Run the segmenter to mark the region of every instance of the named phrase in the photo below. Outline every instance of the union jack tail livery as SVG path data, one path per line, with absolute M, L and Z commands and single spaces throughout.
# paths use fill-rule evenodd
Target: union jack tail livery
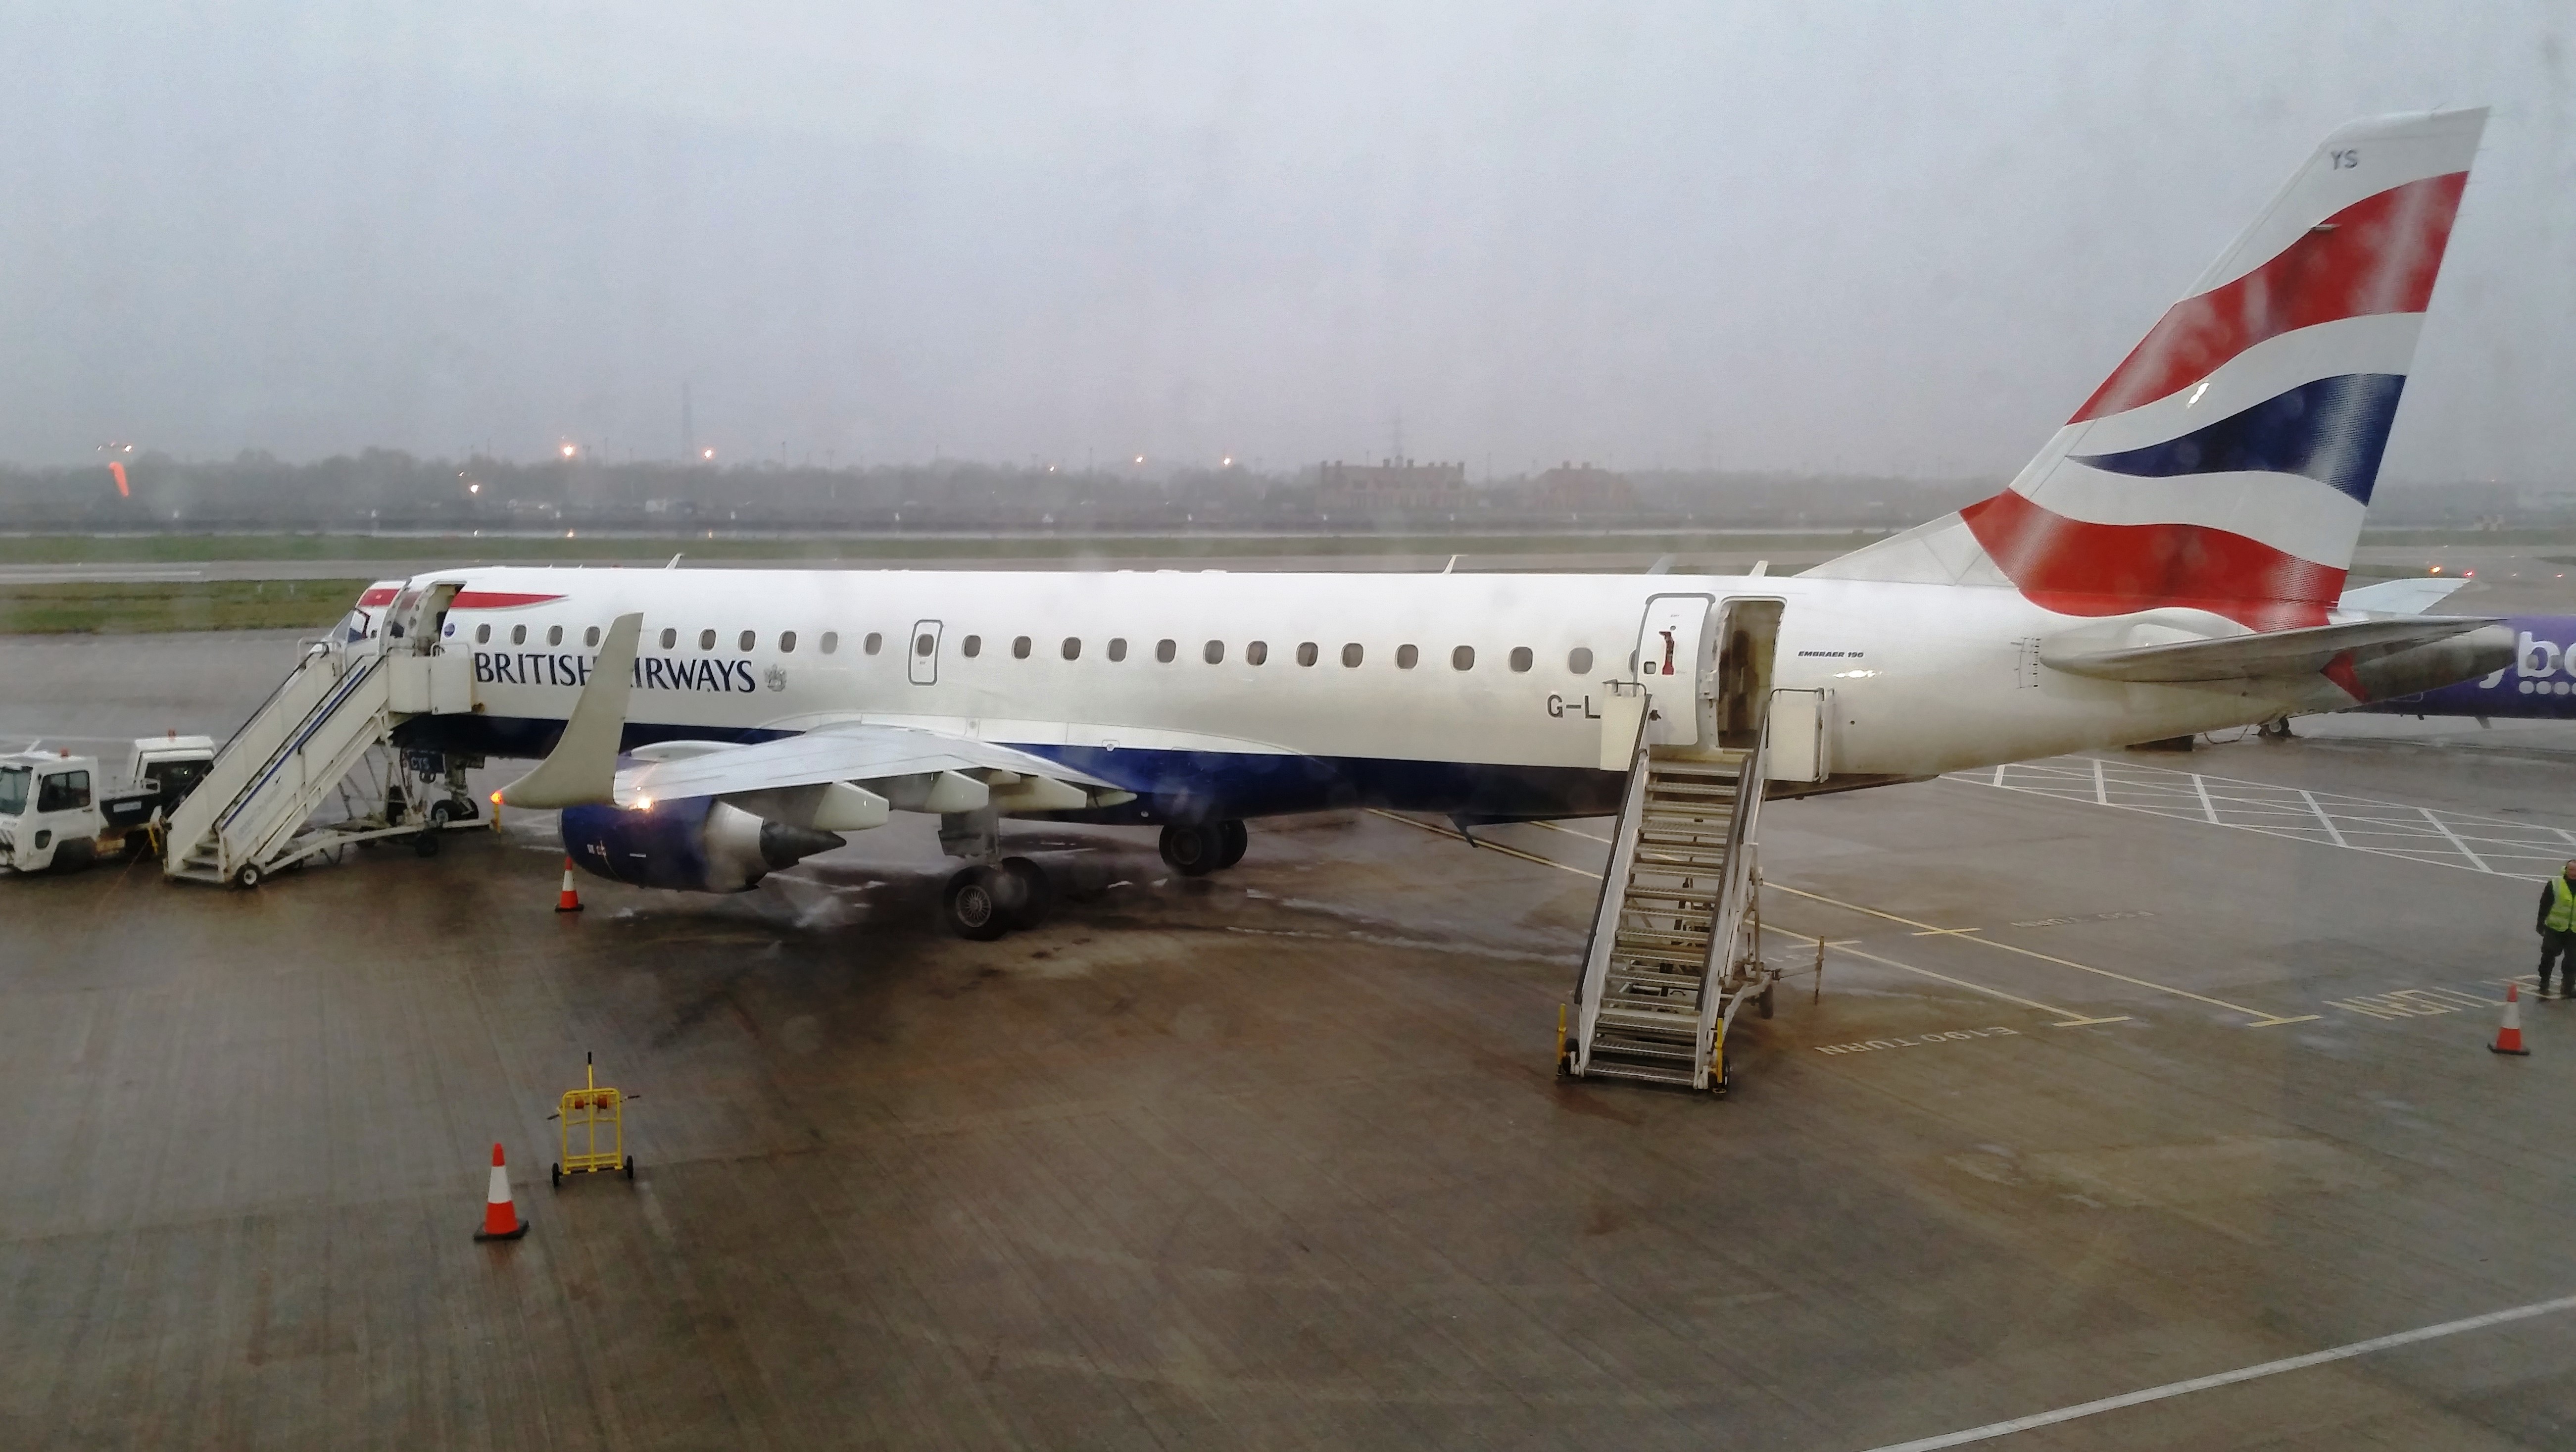
M 2166 313 L 2002 494 L 1814 569 L 1815 577 L 2010 586 L 2041 607 L 2069 616 L 2100 617 L 2163 609 L 2200 610 L 2257 632 L 2322 624 L 2337 603 L 2486 114 L 2479 109 L 2382 117 L 2350 124 L 2328 137 L 2267 208 Z

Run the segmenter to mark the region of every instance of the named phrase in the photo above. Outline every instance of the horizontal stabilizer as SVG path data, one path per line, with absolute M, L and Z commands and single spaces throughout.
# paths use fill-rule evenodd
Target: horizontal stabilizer
M 2488 619 L 2408 617 L 2380 619 L 2105 650 L 2042 647 L 2040 659 L 2047 667 L 2090 678 L 2139 683 L 2182 683 L 2294 678 L 2316 674 L 2344 654 L 2366 660 L 2500 626 Z
M 2468 583 L 2463 576 L 2411 576 L 2345 589 L 2338 603 L 2338 609 L 2419 616 L 2430 610 Z

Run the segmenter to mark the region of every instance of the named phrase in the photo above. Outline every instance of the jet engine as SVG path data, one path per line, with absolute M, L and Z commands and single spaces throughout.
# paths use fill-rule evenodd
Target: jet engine
M 575 806 L 561 811 L 561 833 L 570 858 L 592 874 L 631 885 L 673 890 L 729 893 L 752 889 L 770 872 L 845 843 L 840 834 L 770 821 L 710 796 L 654 802 L 648 807 Z

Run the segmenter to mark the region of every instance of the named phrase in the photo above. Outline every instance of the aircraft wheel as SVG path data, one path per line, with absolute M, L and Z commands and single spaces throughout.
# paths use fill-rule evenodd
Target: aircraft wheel
M 1160 854 L 1168 866 L 1181 875 L 1192 877 L 1204 875 L 1221 865 L 1222 847 L 1219 830 L 1211 825 L 1174 823 L 1163 828 L 1160 840 Z
M 1217 865 L 1219 869 L 1231 868 L 1240 862 L 1248 849 L 1248 828 L 1240 820 L 1227 820 L 1216 825 L 1221 849 Z
M 1001 937 L 1010 929 L 1009 915 L 1004 903 L 1008 875 L 992 867 L 972 867 L 953 875 L 942 894 L 943 913 L 948 925 L 962 937 L 974 941 L 991 941 Z
M 998 868 L 1010 878 L 1015 889 L 1015 900 L 1006 905 L 1006 913 L 1012 928 L 1029 929 L 1039 926 L 1051 912 L 1053 893 L 1050 881 L 1041 867 L 1026 857 L 1009 857 L 1001 860 Z

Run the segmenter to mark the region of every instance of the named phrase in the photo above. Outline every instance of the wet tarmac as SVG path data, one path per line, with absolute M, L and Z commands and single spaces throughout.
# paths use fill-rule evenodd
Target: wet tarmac
M 1165 873 L 1145 832 L 1027 826 L 1013 836 L 1060 888 L 1049 924 L 987 945 L 928 928 L 943 868 L 926 827 L 905 819 L 732 899 L 649 894 L 582 878 L 585 913 L 553 912 L 560 861 L 545 817 L 452 836 L 435 859 L 361 851 L 247 893 L 166 885 L 147 864 L 0 886 L 0 1445 L 637 1447 L 1360 1446 L 1881 1449 L 2149 1390 L 2157 1396 L 1978 1443 L 2005 1448 L 2559 1448 L 2576 1438 L 2576 1309 L 2563 1307 L 2204 1388 L 2196 1380 L 2570 1296 L 2576 1003 L 2526 1003 L 2530 1058 L 2489 1054 L 2504 979 L 2529 969 L 2533 886 L 2493 842 L 2576 829 L 2576 729 L 2323 721 L 2295 740 L 2106 756 L 2112 769 L 2284 788 L 2449 830 L 2462 860 L 2219 812 L 2202 819 L 1964 777 L 1772 807 L 1765 821 L 1769 954 L 1800 965 L 1771 1021 L 1745 1020 L 1727 1099 L 1557 1081 L 1550 1048 L 1595 889 L 1600 823 L 1496 829 L 1478 851 L 1434 824 L 1365 813 L 1258 824 L 1241 867 L 1195 883 Z M 284 668 L 291 636 L 0 642 L 0 736 L 231 729 Z M 585 1051 L 627 1092 L 637 1176 L 548 1185 L 558 1094 L 580 1083 Z M 475 1245 L 492 1141 L 505 1143 L 526 1240 Z

